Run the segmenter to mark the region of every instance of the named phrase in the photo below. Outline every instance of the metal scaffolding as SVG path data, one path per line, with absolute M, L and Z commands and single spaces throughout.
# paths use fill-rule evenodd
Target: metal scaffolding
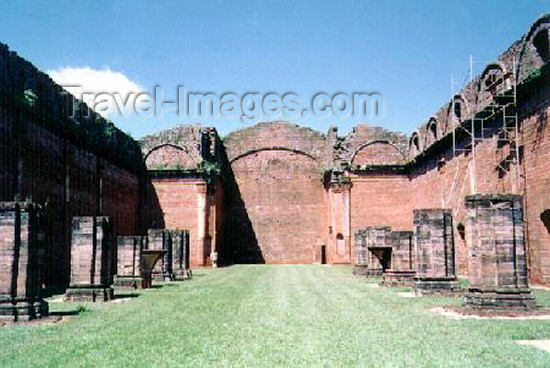
M 517 82 L 515 62 L 511 72 L 506 72 L 497 78 L 479 81 L 479 94 L 483 91 L 491 93 L 492 97 L 487 105 L 477 111 L 470 111 L 467 117 L 457 116 L 452 128 L 453 146 L 453 156 L 465 155 L 470 157 L 468 174 L 470 182 L 470 194 L 478 193 L 476 171 L 481 150 L 493 149 L 495 154 L 502 153 L 503 147 L 508 146 L 508 154 L 499 161 L 495 169 L 499 171 L 499 175 L 514 171 L 511 181 L 512 185 L 512 192 L 517 193 L 520 188 L 520 157 L 519 132 L 517 110 Z M 451 75 L 451 84 L 452 94 L 451 111 L 452 116 L 457 112 L 457 97 L 455 90 L 456 80 Z M 469 87 L 473 87 L 475 63 L 488 64 L 487 62 L 474 61 L 470 55 L 469 78 Z M 485 152 L 484 157 L 492 157 Z M 499 65 L 493 62 L 489 64 Z M 458 110 L 462 110 L 459 105 Z

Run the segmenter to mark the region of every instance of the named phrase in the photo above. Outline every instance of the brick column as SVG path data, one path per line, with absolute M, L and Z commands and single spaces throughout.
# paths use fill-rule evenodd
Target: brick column
M 71 278 L 70 285 L 66 292 L 66 299 L 71 300 L 107 301 L 113 298 L 113 290 L 111 286 L 113 282 L 112 265 L 116 256 L 116 251 L 114 244 L 113 226 L 110 217 L 74 217 L 72 223 L 71 262 Z
M 414 246 L 416 258 L 416 269 L 417 275 L 413 284 L 413 291 L 418 294 L 455 292 L 458 288 L 458 285 L 455 272 L 455 266 L 454 243 L 451 211 L 444 209 L 420 209 L 413 211 L 414 239 Z
M 42 286 L 40 281 L 43 271 L 44 234 L 41 228 L 40 213 L 39 208 L 31 203 L 0 202 L 0 317 L 12 319 L 16 321 L 43 317 L 48 314 L 48 305 L 42 298 Z
M 350 219 L 351 211 L 350 200 L 352 184 L 348 177 L 336 175 L 331 179 L 329 190 L 329 221 L 331 232 L 329 235 L 329 243 L 327 251 L 328 263 L 342 263 L 349 264 L 353 261 L 351 245 L 351 223 Z
M 139 236 L 119 236 L 117 239 L 117 273 L 114 280 L 114 284 L 116 287 L 141 289 L 142 281 L 140 269 L 141 259 L 141 253 L 144 247 L 145 237 Z
M 410 286 L 416 273 L 414 269 L 413 232 L 409 231 L 393 231 L 390 236 L 392 249 L 391 260 L 391 268 L 384 271 L 382 285 L 390 287 L 405 286 Z
M 465 305 L 477 307 L 508 307 L 535 308 L 535 301 L 528 285 L 522 204 L 522 197 L 518 195 L 504 194 L 468 195 L 465 200 L 467 211 L 466 236 L 468 249 L 469 287 L 465 299 Z
M 167 251 L 162 257 L 160 261 L 154 267 L 152 275 L 153 279 L 160 281 L 171 281 L 175 279 L 173 268 L 173 253 L 172 240 L 170 230 L 162 229 L 149 229 L 147 239 L 147 249 L 154 250 L 165 250 Z
M 197 216 L 198 221 L 197 234 L 197 251 L 195 257 L 195 264 L 199 265 L 206 266 L 210 255 L 211 239 L 207 238 L 208 230 L 208 211 L 207 188 L 207 184 L 203 182 L 196 185 L 198 199 Z

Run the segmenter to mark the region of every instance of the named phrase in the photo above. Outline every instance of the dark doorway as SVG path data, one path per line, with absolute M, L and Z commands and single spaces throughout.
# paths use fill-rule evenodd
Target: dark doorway
M 325 264 L 327 263 L 326 258 L 326 245 L 321 245 L 321 264 Z

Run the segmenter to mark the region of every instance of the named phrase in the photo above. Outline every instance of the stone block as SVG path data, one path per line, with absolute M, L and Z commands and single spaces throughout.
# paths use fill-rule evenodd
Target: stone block
M 383 274 L 384 270 L 390 267 L 391 251 L 391 240 L 390 235 L 391 231 L 391 227 L 385 226 L 377 226 L 373 227 L 368 227 L 363 230 L 357 231 L 354 238 L 355 246 L 355 252 L 356 256 L 353 273 L 358 275 L 379 276 Z
M 124 288 L 141 288 L 142 282 L 140 267 L 141 261 L 141 253 L 143 249 L 146 238 L 141 236 L 119 236 L 117 239 L 117 274 L 114 279 L 114 286 Z
M 381 285 L 387 287 L 396 287 L 411 286 L 416 273 L 413 260 L 414 256 L 413 251 L 413 246 L 412 242 L 413 232 L 409 231 L 393 231 L 390 235 L 392 248 L 391 255 L 391 268 L 384 271 L 383 277 Z
M 42 223 L 43 218 L 41 209 L 35 204 L 28 202 L 0 202 L 0 318 L 8 318 L 17 321 L 45 317 L 48 313 L 48 304 L 43 300 L 42 289 L 40 279 L 44 269 L 43 257 L 44 249 L 44 235 Z
M 166 252 L 161 259 L 155 266 L 152 274 L 152 278 L 157 281 L 171 281 L 175 280 L 175 275 L 173 271 L 173 244 L 170 230 L 162 229 L 149 229 L 147 239 L 147 249 L 152 250 L 166 250 Z
M 70 285 L 66 292 L 66 299 L 71 300 L 98 301 L 107 301 L 113 298 L 113 290 L 111 286 L 113 282 L 113 266 L 116 256 L 116 250 L 114 246 L 113 226 L 110 217 L 74 217 L 72 223 L 71 270 L 71 278 Z
M 502 194 L 468 195 L 465 200 L 467 211 L 466 236 L 469 247 L 468 261 L 469 271 L 469 287 L 465 299 L 465 306 L 496 308 L 494 307 L 511 308 L 535 308 L 535 300 L 529 289 L 527 272 L 522 199 L 520 195 Z
M 414 293 L 421 294 L 444 293 L 458 291 L 455 270 L 455 256 L 453 230 L 451 211 L 446 209 L 419 209 L 413 211 L 415 267 L 416 273 L 415 280 L 412 285 Z
M 170 230 L 170 234 L 172 246 L 172 267 L 174 275 L 176 280 L 181 280 L 189 278 L 191 276 L 190 267 L 189 252 L 190 246 L 189 239 L 190 239 L 188 230 Z

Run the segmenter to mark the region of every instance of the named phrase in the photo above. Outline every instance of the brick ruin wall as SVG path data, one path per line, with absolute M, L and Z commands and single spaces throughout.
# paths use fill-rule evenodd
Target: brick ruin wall
M 227 233 L 224 238 L 230 248 L 234 249 L 236 261 L 248 263 L 313 263 L 316 249 L 324 242 L 322 234 L 326 228 L 327 205 L 322 184 L 324 166 L 330 159 L 330 144 L 324 137 L 310 129 L 302 128 L 286 123 L 263 123 L 231 134 L 223 140 L 231 168 L 231 172 L 226 198 L 225 217 Z
M 134 235 L 138 230 L 139 179 L 136 173 L 140 158 L 136 156 L 136 167 L 120 166 L 125 157 L 120 154 L 120 160 L 110 158 L 118 155 L 114 152 L 108 157 L 107 147 L 102 151 L 86 144 L 85 125 L 91 124 L 90 118 L 82 118 L 72 122 L 63 117 L 63 109 L 67 102 L 63 98 L 60 87 L 29 63 L 8 50 L 4 45 L 0 45 L 0 83 L 2 87 L 0 102 L 0 201 L 12 201 L 17 198 L 28 199 L 46 206 L 46 226 L 47 238 L 45 286 L 53 288 L 62 288 L 68 286 L 70 274 L 71 224 L 73 216 L 81 216 L 103 214 L 112 217 L 118 235 Z M 26 91 L 33 89 L 36 94 L 36 105 L 26 105 L 23 99 Z M 120 131 L 114 130 L 114 136 L 118 135 Z M 110 144 L 104 140 L 105 145 Z
M 0 103 L 0 200 L 13 200 L 16 193 L 40 202 L 48 202 L 51 212 L 50 272 L 60 269 L 66 283 L 70 243 L 70 221 L 73 216 L 102 214 L 113 218 L 117 235 L 139 235 L 149 228 L 190 229 L 191 267 L 210 265 L 210 252 L 217 251 L 232 262 L 306 263 L 319 262 L 321 245 L 326 247 L 326 260 L 330 263 L 350 263 L 353 259 L 352 235 L 358 230 L 371 226 L 389 226 L 396 231 L 410 231 L 413 227 L 413 209 L 448 208 L 453 216 L 457 273 L 468 274 L 464 197 L 474 191 L 473 176 L 477 193 L 512 192 L 524 195 L 529 270 L 532 281 L 550 283 L 550 215 L 549 178 L 550 131 L 548 127 L 549 83 L 548 27 L 550 19 L 545 17 L 535 23 L 530 31 L 432 116 L 410 137 L 361 124 L 343 138 L 332 128 L 324 135 L 307 128 L 280 122 L 263 123 L 232 133 L 221 141 L 213 128 L 183 126 L 146 137 L 141 141 L 141 151 L 150 177 L 140 189 L 138 171 L 112 158 L 116 156 L 78 142 L 87 142 L 91 137 L 75 140 L 44 120 L 58 121 L 63 110 L 58 96 L 60 91 L 49 78 L 2 47 L 0 54 L 1 78 L 10 103 Z M 453 154 L 451 131 L 492 101 L 495 94 L 505 93 L 516 81 L 518 85 L 519 140 L 522 178 L 518 184 L 513 179 L 516 167 L 501 168 L 501 164 L 511 152 L 511 144 L 497 143 L 495 135 L 476 145 L 476 167 L 468 153 Z M 14 102 L 13 95 L 23 96 L 28 88 L 39 91 L 38 104 L 55 106 L 45 116 L 29 113 Z M 212 177 L 204 174 L 215 162 L 219 172 Z M 78 125 L 90 127 L 89 118 L 81 117 Z M 513 74 L 513 60 L 519 59 L 517 71 Z M 466 140 L 458 141 L 459 148 L 467 148 Z
M 459 275 L 468 275 L 466 236 L 463 231 L 466 219 L 464 197 L 475 192 L 480 193 L 515 193 L 524 195 L 524 208 L 530 279 L 534 282 L 550 284 L 550 222 L 543 216 L 550 208 L 550 178 L 548 174 L 550 167 L 550 129 L 548 125 L 548 114 L 550 102 L 548 63 L 550 57 L 547 46 L 537 44 L 536 39 L 548 45 L 548 28 L 550 21 L 549 17 L 543 17 L 533 25 L 528 33 L 519 41 L 515 43 L 498 59 L 497 63 L 487 66 L 483 74 L 476 78 L 455 97 L 455 104 L 460 106 L 461 120 L 465 121 L 493 100 L 493 96 L 483 87 L 489 85 L 491 75 L 502 81 L 496 88 L 503 91 L 515 82 L 513 78 L 517 75 L 518 117 L 519 134 L 516 141 L 520 151 L 520 180 L 514 180 L 516 165 L 508 167 L 502 164 L 512 152 L 510 143 L 497 142 L 497 129 L 489 125 L 488 138 L 477 144 L 475 168 L 469 152 L 454 154 L 450 135 L 452 126 L 456 126 L 459 119 L 451 104 L 446 105 L 432 116 L 411 138 L 409 152 L 412 159 L 409 190 L 411 209 L 432 208 L 448 208 L 452 210 L 455 225 L 454 230 Z M 514 65 L 513 60 L 519 58 L 516 73 L 512 73 Z M 462 149 L 468 140 L 458 142 Z M 470 180 L 475 176 L 475 184 Z

